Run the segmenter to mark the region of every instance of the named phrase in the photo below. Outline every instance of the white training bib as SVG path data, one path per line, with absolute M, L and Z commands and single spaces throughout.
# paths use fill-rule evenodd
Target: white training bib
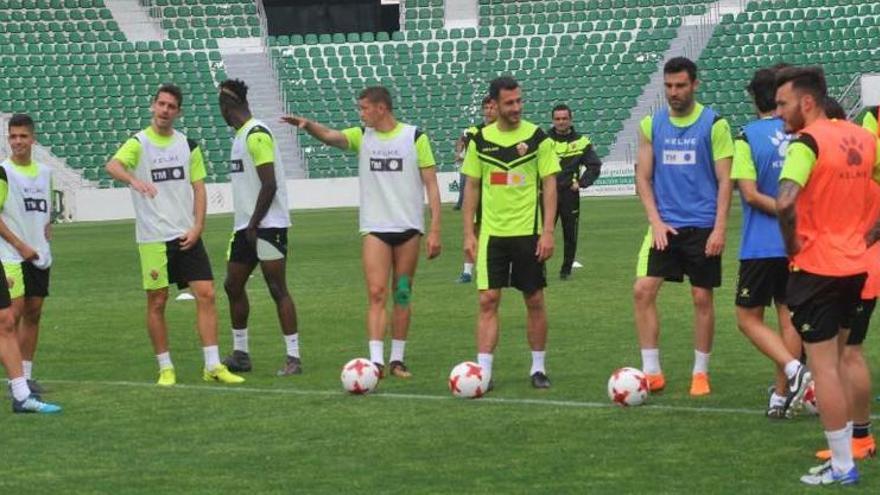
M 284 169 L 276 142 L 268 126 L 255 119 L 250 119 L 237 133 L 232 145 L 230 161 L 230 177 L 233 195 L 234 211 L 234 230 L 238 231 L 247 227 L 254 212 L 261 185 L 256 166 L 247 148 L 247 137 L 254 132 L 264 132 L 272 137 L 274 152 L 274 171 L 277 187 L 273 200 L 268 211 L 259 224 L 258 228 L 286 228 L 291 225 L 288 205 L 287 190 Z
M 155 186 L 157 193 L 152 199 L 131 188 L 132 199 L 136 216 L 136 239 L 138 243 L 163 242 L 178 238 L 194 226 L 194 202 L 191 180 L 190 145 L 185 135 L 175 130 L 173 135 L 171 144 L 166 147 L 157 146 L 149 139 L 143 130 L 135 135 L 141 146 L 140 159 L 132 174 L 141 181 L 151 183 Z
M 7 196 L 0 217 L 12 232 L 26 244 L 37 252 L 38 258 L 32 262 L 37 267 L 43 269 L 50 267 L 52 262 L 50 246 L 45 234 L 46 227 L 51 221 L 52 201 L 51 178 L 51 168 L 37 163 L 38 172 L 36 176 L 22 174 L 8 158 L 0 164 L 5 172 L 8 188 Z M 20 262 L 24 261 L 16 249 L 0 237 L 0 261 L 5 262 Z
M 360 233 L 379 232 L 401 232 L 412 229 L 424 232 L 424 188 L 418 163 L 416 145 L 416 127 L 403 123 L 403 129 L 391 139 L 380 139 L 374 128 L 365 128 L 359 154 L 360 215 Z

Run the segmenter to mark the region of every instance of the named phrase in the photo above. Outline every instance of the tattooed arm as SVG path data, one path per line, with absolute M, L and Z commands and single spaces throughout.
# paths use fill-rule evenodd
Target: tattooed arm
M 880 219 L 878 219 L 868 232 L 866 235 L 866 242 L 869 247 L 871 246 L 880 240 Z
M 780 227 L 788 256 L 791 257 L 798 253 L 800 249 L 800 243 L 796 236 L 796 227 L 797 221 L 795 209 L 796 200 L 801 190 L 801 186 L 797 182 L 783 178 L 780 183 L 776 203 L 776 208 Z

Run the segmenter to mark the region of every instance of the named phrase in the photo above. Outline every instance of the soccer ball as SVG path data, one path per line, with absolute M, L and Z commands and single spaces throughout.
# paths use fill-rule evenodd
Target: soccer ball
M 468 398 L 481 398 L 486 391 L 488 384 L 487 378 L 484 374 L 481 366 L 475 362 L 466 361 L 455 366 L 451 371 L 448 382 L 449 388 L 452 394 L 457 397 Z
M 804 393 L 803 398 L 803 408 L 807 413 L 815 415 L 819 414 L 816 398 L 815 389 L 815 383 L 812 381 L 810 381 Z
M 632 367 L 624 367 L 613 372 L 608 382 L 608 395 L 612 402 L 624 407 L 641 405 L 645 402 L 649 393 L 647 378 L 645 374 L 640 370 Z
M 364 394 L 369 393 L 375 390 L 378 384 L 380 373 L 377 367 L 370 361 L 364 358 L 356 358 L 345 364 L 341 373 L 341 378 L 342 384 L 345 390 L 353 394 Z

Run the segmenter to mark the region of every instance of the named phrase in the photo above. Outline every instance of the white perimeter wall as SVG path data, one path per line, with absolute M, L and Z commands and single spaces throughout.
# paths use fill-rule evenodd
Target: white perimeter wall
M 344 178 L 286 180 L 291 210 L 342 207 L 356 207 L 359 203 L 358 177 Z M 129 188 L 114 188 L 112 189 L 81 189 L 76 192 L 76 198 L 66 198 L 75 205 L 72 212 L 74 221 L 93 221 L 133 219 L 134 215 Z M 634 188 L 632 181 L 632 166 L 623 164 L 608 164 L 603 167 L 602 177 L 597 185 L 582 193 L 582 195 L 593 196 L 634 195 Z M 207 185 L 208 201 L 208 214 L 227 213 L 232 212 L 232 198 L 231 187 L 229 183 Z M 457 173 L 446 172 L 437 174 L 442 203 L 454 202 L 458 199 L 457 182 L 459 178 Z

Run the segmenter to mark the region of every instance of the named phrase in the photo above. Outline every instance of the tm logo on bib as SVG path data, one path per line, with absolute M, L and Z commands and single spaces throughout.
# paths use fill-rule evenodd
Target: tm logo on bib
M 671 150 L 663 149 L 663 162 L 668 165 L 696 165 L 696 150 Z
M 230 165 L 230 172 L 233 173 L 240 173 L 244 171 L 243 161 L 239 159 L 235 159 L 237 160 L 231 160 Z
M 151 170 L 152 180 L 154 182 L 161 182 L 173 180 L 182 180 L 184 177 L 184 170 L 182 166 L 177 166 L 175 167 L 159 168 Z
M 47 200 L 39 198 L 29 198 L 24 198 L 24 203 L 25 211 L 33 211 L 45 213 L 48 211 L 48 204 Z
M 375 172 L 403 172 L 403 160 L 400 158 L 370 158 L 370 171 Z

